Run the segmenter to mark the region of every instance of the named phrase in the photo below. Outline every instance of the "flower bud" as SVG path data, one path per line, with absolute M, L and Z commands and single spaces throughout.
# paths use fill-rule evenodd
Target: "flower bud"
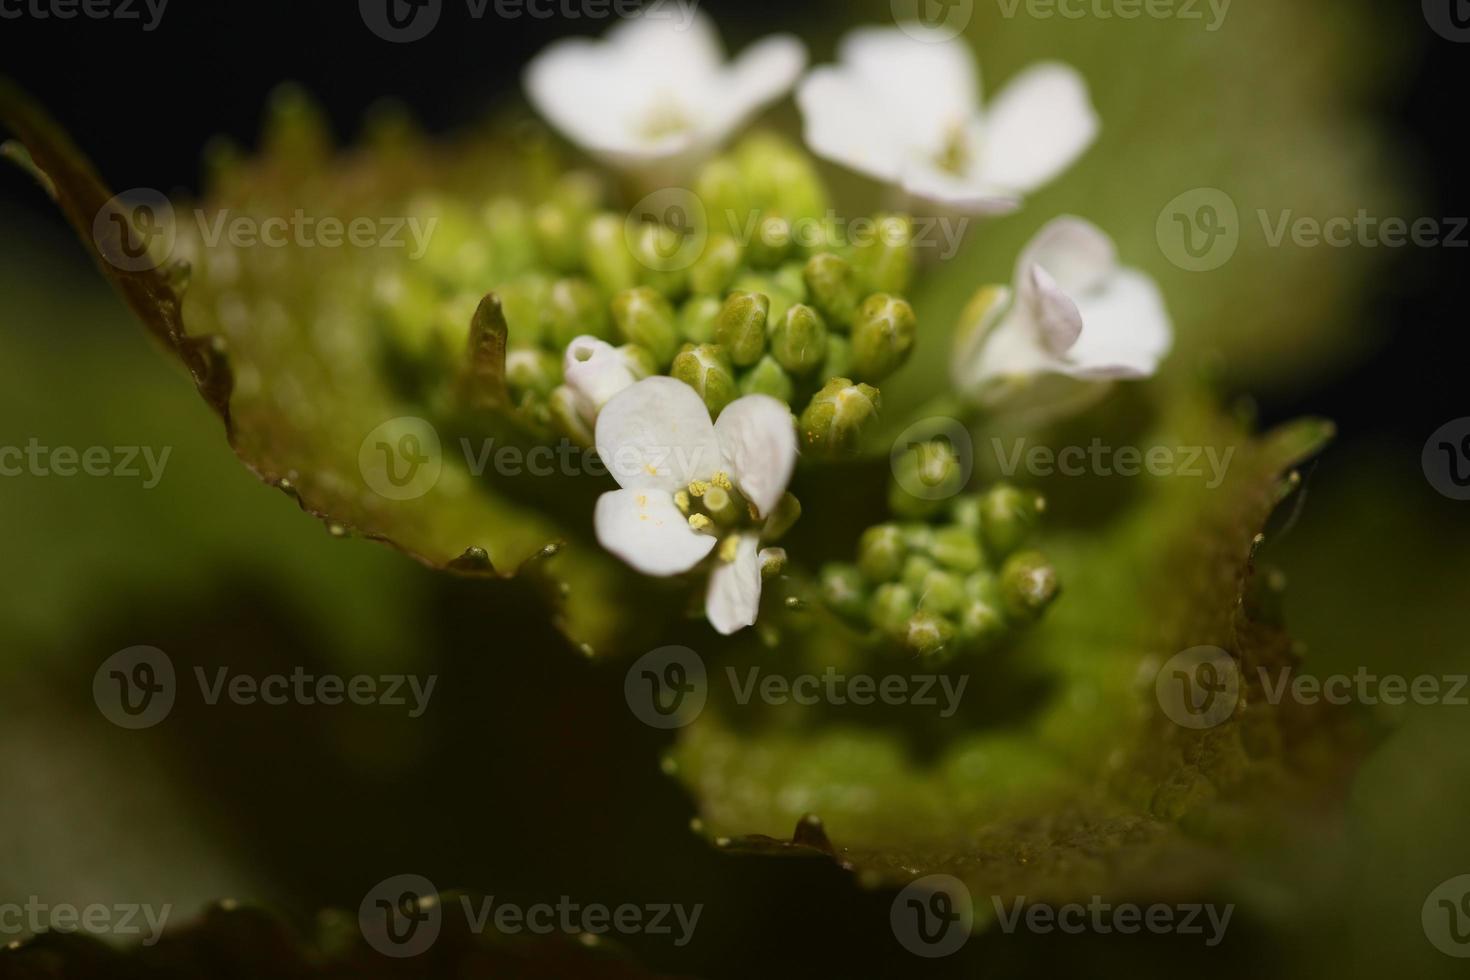
M 529 346 L 541 344 L 546 331 L 545 311 L 551 287 L 551 281 L 539 274 L 529 273 L 497 287 L 495 291 L 499 299 L 507 325 L 509 343 L 516 346 Z
M 374 283 L 373 299 L 379 318 L 395 341 L 402 349 L 418 354 L 423 353 L 432 341 L 433 325 L 439 302 L 438 291 L 427 278 L 394 272 L 378 278 Z
M 801 417 L 801 435 L 807 448 L 820 455 L 830 458 L 855 455 L 860 447 L 864 428 L 877 416 L 881 406 L 881 397 L 878 389 L 866 384 L 855 384 L 847 378 L 832 378 L 814 395 Z
M 637 272 L 640 283 L 674 299 L 681 297 L 688 290 L 689 262 L 684 253 L 689 246 L 681 233 L 665 225 L 652 222 L 642 222 L 634 231 L 632 237 L 632 253 L 637 265 Z
M 980 497 L 981 536 L 986 550 L 993 558 L 1002 558 L 1010 554 L 1026 541 L 1035 527 L 1045 506 L 1044 498 L 1032 493 L 1028 493 L 1008 484 L 996 484 Z
M 792 227 L 785 218 L 773 213 L 766 213 L 761 216 L 754 229 L 754 236 L 745 249 L 746 259 L 751 266 L 762 269 L 769 269 L 780 265 L 791 251 L 792 243 Z
M 880 381 L 901 366 L 908 357 L 916 340 L 917 324 L 912 307 L 904 300 L 882 293 L 869 296 L 861 306 L 851 328 L 853 376 L 864 380 Z
M 822 567 L 819 574 L 820 589 L 824 602 L 839 615 L 852 620 L 861 620 L 865 618 L 868 598 L 863 577 L 855 566 L 842 563 L 829 563 Z
M 582 243 L 585 225 L 585 216 L 563 202 L 547 201 L 537 206 L 532 215 L 532 227 L 538 251 L 544 263 L 563 274 L 575 272 L 580 264 L 583 250 Z
M 827 350 L 826 357 L 821 370 L 821 377 L 827 378 L 836 377 L 851 377 L 851 343 L 847 338 L 837 333 L 829 332 L 827 340 Z
M 1001 596 L 1007 613 L 1017 621 L 1028 622 L 1037 619 L 1058 594 L 1060 587 L 1056 571 L 1039 552 L 1028 551 L 1018 553 L 1008 558 L 1002 568 L 1000 579 Z
M 645 348 L 636 344 L 625 344 L 618 347 L 617 351 L 636 380 L 640 380 L 658 373 L 658 366 L 650 352 Z
M 751 210 L 751 205 L 747 187 L 738 166 L 729 158 L 716 158 L 705 165 L 697 178 L 695 192 L 704 205 L 713 230 L 732 235 L 740 233 Z
M 687 341 L 696 344 L 713 343 L 715 336 L 715 322 L 723 305 L 720 300 L 712 296 L 697 295 L 686 300 L 679 313 L 679 326 L 682 337 Z
M 855 251 L 855 264 L 865 274 L 871 289 L 892 294 L 905 294 L 910 286 L 916 262 L 911 219 L 904 215 L 887 214 L 875 217 L 875 238 L 861 244 Z
M 860 539 L 858 551 L 858 568 L 869 582 L 876 584 L 896 580 L 902 572 L 908 554 L 901 530 L 894 524 L 882 524 L 866 529 Z
M 598 289 L 585 279 L 567 278 L 553 282 L 547 295 L 544 311 L 544 320 L 552 344 L 558 348 L 565 348 L 576 337 L 588 335 L 608 340 L 613 339 L 613 332 L 607 307 Z
M 970 494 L 954 498 L 950 510 L 954 523 L 968 529 L 975 534 L 979 535 L 981 528 L 981 521 L 982 501 L 980 495 Z
M 791 492 L 785 492 L 767 517 L 765 523 L 761 530 L 761 539 L 768 541 L 778 540 L 785 535 L 801 516 L 802 510 L 799 500 Z
M 774 274 L 762 272 L 747 272 L 737 278 L 732 288 L 736 291 L 754 293 L 764 296 L 769 304 L 766 321 L 769 326 L 780 322 L 791 305 L 797 302 L 797 298 L 781 287 Z
M 956 632 L 954 624 L 946 618 L 929 611 L 916 612 L 905 624 L 903 635 L 905 645 L 922 657 L 935 658 L 943 654 L 953 641 Z
M 814 219 L 823 215 L 829 207 L 826 190 L 809 158 L 784 139 L 769 133 L 757 133 L 742 140 L 735 153 L 740 172 L 756 206 L 769 208 L 795 219 Z
M 536 264 L 536 247 L 531 217 L 526 207 L 518 200 L 509 197 L 492 200 L 481 213 L 482 223 L 488 230 L 493 268 L 498 279 L 521 275 Z
M 982 599 L 970 598 L 964 602 L 958 617 L 959 635 L 967 641 L 982 647 L 992 646 L 1007 635 L 1009 631 L 1005 618 L 997 606 Z
M 576 409 L 589 426 L 606 403 L 637 380 L 628 359 L 617 349 L 595 337 L 583 336 L 574 339 L 567 347 L 563 358 L 562 371 L 566 386 L 576 397 Z
M 715 324 L 716 341 L 725 347 L 735 365 L 744 367 L 755 364 L 764 352 L 767 316 L 770 306 L 768 297 L 759 293 L 737 292 L 731 294 L 725 301 Z
M 965 527 L 952 525 L 936 529 L 928 553 L 945 567 L 957 572 L 967 574 L 978 570 L 983 562 L 983 555 L 976 534 Z
M 739 383 L 740 393 L 744 395 L 757 394 L 765 394 L 784 402 L 789 402 L 794 392 L 794 384 L 791 378 L 770 354 L 765 354 L 757 364 L 744 374 Z
M 822 314 L 833 329 L 845 332 L 850 328 L 864 295 L 858 273 L 847 260 L 834 253 L 826 252 L 811 257 L 804 269 L 804 278 L 812 305 Z
M 589 274 L 607 295 L 612 295 L 636 285 L 638 275 L 636 261 L 628 249 L 625 238 L 623 220 L 610 212 L 596 215 L 588 224 L 583 235 L 583 260 Z
M 611 306 L 613 318 L 621 335 L 626 341 L 637 344 L 648 350 L 660 367 L 668 365 L 674 357 L 679 341 L 672 308 L 665 297 L 648 287 L 638 287 L 618 293 L 613 299 Z
M 917 444 L 892 459 L 894 480 L 889 485 L 888 500 L 890 508 L 895 514 L 912 519 L 926 519 L 943 510 L 948 497 L 960 492 L 967 477 L 961 462 L 951 443 L 936 440 Z
M 515 348 L 506 353 L 505 378 L 513 393 L 518 399 L 528 393 L 544 397 L 549 395 L 562 381 L 560 361 L 555 354 L 542 348 Z
M 582 401 L 569 386 L 562 385 L 553 390 L 548 400 L 548 409 L 552 425 L 567 438 L 578 445 L 589 447 L 594 444 L 593 430 L 582 414 Z
M 922 588 L 916 591 L 921 609 L 944 615 L 950 615 L 958 613 L 967 601 L 962 578 L 944 569 L 935 567 L 930 569 L 923 579 Z
M 908 622 L 917 610 L 916 598 L 907 587 L 896 583 L 884 583 L 875 589 L 868 603 L 868 618 L 881 631 L 901 638 L 907 634 Z
M 796 375 L 804 375 L 816 369 L 825 361 L 827 333 L 826 326 L 820 315 L 810 306 L 799 304 L 790 307 L 781 319 L 772 329 L 770 339 L 771 353 L 780 366 Z
M 715 345 L 699 345 L 685 350 L 674 358 L 671 375 L 689 385 L 704 401 L 712 417 L 716 417 L 737 395 L 735 380 L 727 359 L 722 349 Z
M 711 235 L 706 242 L 703 253 L 689 270 L 689 286 L 693 293 L 716 297 L 722 296 L 732 282 L 743 261 L 744 251 L 739 242 L 731 235 L 721 233 Z
M 788 558 L 785 549 L 777 547 L 762 549 L 758 554 L 762 579 L 771 579 L 781 574 L 785 569 Z
M 936 563 L 925 554 L 915 553 L 911 550 L 906 557 L 900 573 L 900 581 L 918 596 L 922 595 L 928 574 L 937 568 Z

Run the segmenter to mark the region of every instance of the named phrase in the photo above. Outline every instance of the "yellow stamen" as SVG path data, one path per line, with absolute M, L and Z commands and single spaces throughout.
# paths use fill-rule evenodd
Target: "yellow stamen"
M 713 527 L 713 522 L 707 515 L 696 513 L 689 515 L 688 520 L 690 527 L 696 531 L 703 531 Z

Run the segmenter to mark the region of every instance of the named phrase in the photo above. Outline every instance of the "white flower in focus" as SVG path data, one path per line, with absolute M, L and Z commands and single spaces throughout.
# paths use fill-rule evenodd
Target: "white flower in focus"
M 1018 260 L 1013 287 L 982 291 L 970 330 L 959 337 L 953 369 L 956 389 L 989 406 L 1005 402 L 1047 375 L 1085 382 L 1138 379 L 1152 375 L 1172 345 L 1172 325 L 1157 284 L 1143 272 L 1119 266 L 1113 241 L 1094 225 L 1079 218 L 1066 216 L 1051 221 L 1031 240 Z
M 712 424 L 705 403 L 687 384 L 659 375 L 639 381 L 608 402 L 598 417 L 595 442 L 598 454 L 622 489 L 602 494 L 595 507 L 594 522 L 599 543 L 640 572 L 658 577 L 685 573 L 715 551 L 720 561 L 710 576 L 705 611 L 715 630 L 728 635 L 756 622 L 761 590 L 761 567 L 765 556 L 755 529 L 731 530 L 748 519 L 747 503 L 758 519 L 768 516 L 784 494 L 797 458 L 795 427 L 788 406 L 770 396 L 750 395 L 730 403 Z
M 568 345 L 563 359 L 563 377 L 566 387 L 571 391 L 578 414 L 591 426 L 606 403 L 641 377 L 642 373 L 638 366 L 622 351 L 603 340 L 589 335 L 575 337 Z
M 628 170 L 675 169 L 690 165 L 709 154 L 759 110 L 788 92 L 807 64 L 803 43 L 786 34 L 765 38 L 728 63 L 711 19 L 687 3 L 660 4 L 610 30 L 603 41 L 577 38 L 556 41 L 531 62 L 523 79 L 530 102 L 566 137 L 613 166 Z
M 1071 67 L 1055 62 L 1037 63 L 1016 76 L 982 111 L 976 62 L 963 39 L 919 40 L 923 27 L 905 24 L 905 28 L 862 28 L 847 35 L 839 46 L 840 65 L 815 68 L 800 84 L 796 98 L 803 114 L 805 140 L 814 153 L 882 181 L 895 184 L 913 196 L 954 211 L 997 215 L 1018 209 L 1023 196 L 1055 178 L 1093 142 L 1100 126 L 1082 77 Z

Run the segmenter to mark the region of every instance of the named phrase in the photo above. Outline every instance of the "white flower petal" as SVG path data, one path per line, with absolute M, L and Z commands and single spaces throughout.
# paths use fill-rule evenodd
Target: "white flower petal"
M 655 576 L 669 576 L 688 571 L 708 555 L 718 541 L 712 536 L 694 531 L 668 492 L 652 488 L 613 491 L 602 494 L 595 505 L 594 522 L 597 539 L 605 549 L 619 557 L 638 571 Z
M 741 493 L 754 505 L 762 516 L 768 515 L 783 495 L 789 483 L 798 453 L 794 424 L 789 407 L 781 401 L 766 395 L 748 395 L 733 402 L 722 411 L 714 427 L 722 454 L 732 471 L 731 475 Z
M 573 338 L 564 355 L 563 372 L 565 383 L 576 394 L 581 414 L 590 422 L 595 419 L 603 406 L 613 397 L 634 383 L 636 379 L 626 359 L 618 349 L 596 337 L 586 335 Z
M 1053 355 L 1061 356 L 1078 340 L 1083 328 L 1083 320 L 1075 302 L 1059 287 L 1056 281 L 1044 267 L 1038 264 L 1030 267 L 1025 283 L 1027 287 L 1019 292 L 1026 305 L 1024 313 L 1032 319 L 1042 344 Z
M 607 32 L 605 44 L 615 53 L 620 65 L 646 83 L 675 85 L 707 80 L 717 73 L 725 59 L 725 52 L 713 20 L 692 3 L 673 2 L 653 5 L 638 15 L 621 21 Z
M 757 540 L 754 535 L 742 535 L 739 539 L 734 562 L 718 562 L 711 574 L 706 597 L 706 615 L 713 627 L 723 635 L 729 635 L 754 624 L 757 619 L 762 585 Z
M 814 154 L 878 180 L 892 182 L 899 180 L 904 163 L 902 137 L 896 130 L 890 129 L 887 118 L 874 110 L 873 100 L 864 82 L 837 68 L 823 67 L 811 71 L 798 87 L 796 100 L 803 116 L 803 139 Z
M 1070 67 L 1059 63 L 1044 63 L 1032 66 L 1010 81 L 985 111 L 986 149 L 975 176 L 983 183 L 1019 193 L 1029 192 L 1047 183 L 1069 166 L 1095 140 L 1100 124 L 1082 76 Z
M 1015 275 L 1018 286 L 1025 295 L 1030 266 L 1039 265 L 1044 267 L 1060 289 L 1073 296 L 1097 287 L 1118 267 L 1115 245 L 1107 234 L 1089 222 L 1073 216 L 1061 216 L 1047 223 L 1031 240 L 1023 250 L 1017 262 Z
M 925 41 L 900 28 L 867 27 L 852 31 L 841 40 L 838 51 L 841 68 L 863 83 L 870 94 L 869 115 L 880 114 L 901 124 L 907 134 L 906 143 L 931 155 L 939 153 L 953 127 L 966 125 L 975 117 L 980 103 L 979 80 L 974 56 L 966 42 L 959 38 Z
M 908 194 L 951 211 L 978 216 L 999 216 L 1012 213 L 1020 207 L 1020 197 L 1002 189 L 979 183 L 970 178 L 949 173 L 930 160 L 921 158 L 910 163 L 902 172 L 901 185 Z
M 1066 373 L 1076 377 L 1099 379 L 1134 379 L 1151 376 L 1172 345 L 1172 326 L 1161 292 L 1152 278 L 1136 270 L 1123 268 L 1115 272 L 1104 286 L 1078 300 L 1084 326 L 1078 341 L 1066 354 Z
M 761 109 L 785 95 L 797 81 L 806 65 L 807 55 L 805 46 L 795 37 L 788 35 L 775 35 L 753 44 L 739 55 L 724 74 L 704 124 L 707 134 L 716 141 L 720 141 Z
M 595 444 L 600 458 L 619 485 L 628 489 L 659 488 L 673 493 L 695 480 L 707 479 L 724 466 L 719 444 L 704 401 L 687 384 L 667 376 L 657 376 L 638 381 L 611 399 L 602 409 L 597 418 Z

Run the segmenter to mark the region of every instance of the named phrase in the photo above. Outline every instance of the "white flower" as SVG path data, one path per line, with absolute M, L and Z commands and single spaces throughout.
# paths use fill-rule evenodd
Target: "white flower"
M 750 395 L 733 401 L 712 424 L 705 403 L 687 384 L 660 375 L 641 380 L 607 402 L 597 420 L 595 441 L 598 454 L 622 489 L 602 494 L 595 507 L 594 522 L 599 543 L 643 574 L 669 577 L 690 570 L 719 546 L 719 562 L 709 580 L 705 613 L 716 630 L 727 635 L 755 622 L 760 600 L 762 555 L 755 530 L 735 531 L 720 539 L 714 532 L 720 526 L 698 512 L 689 513 L 691 493 L 707 502 L 713 493 L 729 504 L 728 490 L 737 490 L 761 518 L 769 515 L 784 494 L 797 458 L 797 441 L 789 407 L 770 396 Z
M 575 337 L 568 345 L 563 360 L 563 377 L 566 387 L 571 391 L 576 409 L 589 426 L 594 424 L 600 411 L 607 402 L 637 381 L 641 375 L 636 367 L 622 351 L 603 340 L 589 335 Z
M 1007 400 L 1045 374 L 1088 382 L 1143 378 L 1152 375 L 1172 345 L 1172 326 L 1158 287 L 1147 274 L 1119 266 L 1113 242 L 1102 230 L 1077 217 L 1063 216 L 1047 224 L 1026 247 L 1016 265 L 1014 287 L 992 289 L 968 335 L 960 336 L 953 369 L 955 388 L 991 405 Z
M 557 41 L 535 58 L 523 78 L 530 102 L 566 137 L 606 162 L 623 169 L 677 168 L 689 165 L 712 152 L 754 113 L 788 92 L 806 65 L 805 47 L 794 37 L 779 34 L 760 41 L 727 65 L 721 42 L 709 18 L 687 3 L 663 4 L 611 29 L 602 41 L 578 38 Z
M 968 46 L 958 38 L 922 40 L 912 35 L 924 31 L 915 24 L 903 28 L 862 28 L 847 35 L 839 46 L 840 65 L 816 68 L 803 81 L 796 95 L 805 123 L 805 139 L 813 152 L 872 177 L 899 186 L 912 195 L 954 211 L 993 215 L 1017 209 L 1023 196 L 1055 178 L 1092 143 L 1100 126 L 1082 77 L 1069 66 L 1052 62 L 1034 64 L 1017 76 L 981 111 L 977 66 Z

